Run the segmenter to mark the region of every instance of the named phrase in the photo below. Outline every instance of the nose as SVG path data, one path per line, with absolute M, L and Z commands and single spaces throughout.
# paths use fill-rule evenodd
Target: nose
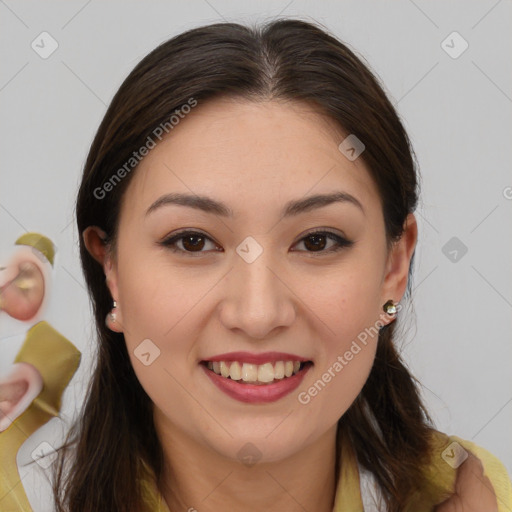
M 296 317 L 296 307 L 294 295 L 290 288 L 286 283 L 286 278 L 280 270 L 275 261 L 271 261 L 265 251 L 254 262 L 248 263 L 237 256 L 232 270 L 226 277 L 225 295 L 220 307 L 220 319 L 225 328 L 242 332 L 251 339 L 263 339 L 269 337 L 274 333 L 292 325 Z

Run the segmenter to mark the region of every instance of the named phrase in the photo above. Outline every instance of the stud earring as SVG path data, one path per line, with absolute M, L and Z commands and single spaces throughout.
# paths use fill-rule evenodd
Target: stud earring
M 388 300 L 383 306 L 383 310 L 386 314 L 390 316 L 394 316 L 396 315 L 398 310 L 397 308 L 397 304 L 394 303 L 393 300 Z

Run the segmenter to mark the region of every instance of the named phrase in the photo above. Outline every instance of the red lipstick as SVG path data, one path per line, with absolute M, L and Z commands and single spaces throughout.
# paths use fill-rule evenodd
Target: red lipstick
M 242 380 L 233 380 L 229 377 L 224 377 L 209 369 L 204 363 L 200 365 L 207 376 L 214 385 L 228 396 L 241 402 L 254 404 L 259 403 L 267 403 L 274 402 L 284 397 L 292 392 L 300 385 L 306 374 L 313 365 L 313 362 L 305 362 L 297 373 L 289 377 L 285 377 L 268 384 L 253 384 L 247 383 Z M 276 360 L 284 360 L 307 361 L 302 358 L 295 356 L 286 355 L 286 358 Z M 260 364 L 270 362 L 267 357 L 262 359 Z M 247 362 L 249 362 L 242 358 L 236 358 L 232 360 Z M 219 359 L 223 361 L 227 361 L 227 359 Z

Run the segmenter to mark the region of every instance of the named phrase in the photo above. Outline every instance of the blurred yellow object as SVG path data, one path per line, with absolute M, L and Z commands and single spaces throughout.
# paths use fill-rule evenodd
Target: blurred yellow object
M 5 512 L 31 512 L 31 508 L 20 479 L 16 461 L 17 452 L 23 443 L 37 430 L 54 417 L 59 415 L 63 393 L 77 369 L 80 363 L 81 354 L 74 345 L 46 322 L 42 321 L 32 327 L 27 333 L 24 343 L 16 357 L 14 363 L 22 362 L 32 364 L 39 372 L 43 380 L 43 388 L 41 392 L 33 401 L 26 411 L 20 416 L 4 431 L 0 433 L 0 511 Z
M 31 246 L 45 256 L 53 267 L 55 252 L 54 245 L 50 239 L 38 233 L 30 232 L 31 233 L 26 233 L 21 236 L 15 241 L 15 245 L 24 245 Z

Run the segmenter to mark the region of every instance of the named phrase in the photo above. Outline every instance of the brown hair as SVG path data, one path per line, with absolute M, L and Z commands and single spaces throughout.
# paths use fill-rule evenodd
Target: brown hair
M 256 101 L 265 100 L 306 101 L 334 120 L 344 133 L 356 135 L 366 146 L 362 158 L 377 186 L 381 197 L 387 239 L 390 244 L 401 237 L 407 215 L 415 209 L 417 201 L 417 175 L 410 142 L 394 109 L 375 77 L 351 50 L 324 30 L 308 22 L 289 19 L 274 21 L 253 29 L 234 23 L 220 23 L 189 30 L 162 44 L 145 57 L 126 78 L 110 104 L 89 151 L 77 200 L 77 224 L 80 235 L 90 225 L 100 226 L 107 234 L 106 244 L 115 245 L 121 198 L 135 171 L 123 173 L 123 178 L 109 189 L 108 197 L 99 198 L 98 192 L 144 143 L 157 127 L 193 98 L 199 105 L 215 97 L 230 96 Z M 85 277 L 92 300 L 99 341 L 96 365 L 81 416 L 71 430 L 66 448 L 62 448 L 54 485 L 56 503 L 58 511 L 89 512 L 103 510 L 126 512 L 143 510 L 143 501 L 139 480 L 142 462 L 146 463 L 159 479 L 162 473 L 162 452 L 152 420 L 152 404 L 133 371 L 122 335 L 109 331 L 105 325 L 105 317 L 113 305 L 102 267 L 90 256 L 80 236 L 80 254 Z M 346 435 L 353 445 L 360 464 L 374 474 L 391 512 L 401 510 L 422 481 L 421 463 L 428 461 L 430 421 L 420 399 L 415 382 L 401 361 L 393 342 L 396 321 L 380 330 L 376 358 L 369 377 L 358 397 L 338 423 L 338 449 L 341 435 Z M 71 446 L 73 450 L 68 466 L 65 462 Z

